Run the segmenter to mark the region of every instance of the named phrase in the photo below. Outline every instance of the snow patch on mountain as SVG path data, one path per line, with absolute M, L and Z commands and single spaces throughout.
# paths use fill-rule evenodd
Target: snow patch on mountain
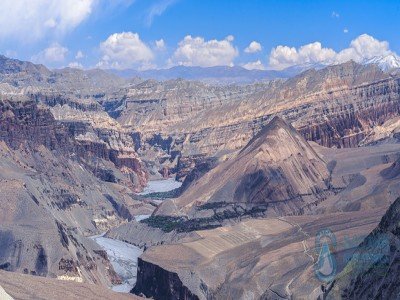
M 377 56 L 367 60 L 363 61 L 363 64 L 377 64 L 383 71 L 387 71 L 396 68 L 400 68 L 400 57 L 395 54 L 388 54 L 390 55 L 382 56 Z

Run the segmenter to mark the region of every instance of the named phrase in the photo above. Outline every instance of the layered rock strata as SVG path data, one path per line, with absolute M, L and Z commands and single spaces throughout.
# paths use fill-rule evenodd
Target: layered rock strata
M 0 208 L 0 269 L 41 276 L 54 277 L 64 280 L 83 281 L 106 285 L 117 284 L 119 279 L 101 248 L 85 236 L 101 233 L 109 228 L 130 220 L 137 210 L 146 209 L 146 204 L 135 200 L 129 185 L 130 181 L 113 162 L 106 152 L 99 152 L 96 147 L 86 149 L 84 155 L 79 155 L 80 144 L 62 123 L 56 121 L 48 109 L 38 106 L 33 100 L 0 101 L 0 167 L 2 171 L 0 175 L 0 191 L 1 195 Z M 101 169 L 110 170 L 114 180 L 107 176 L 103 178 L 96 173 Z M 97 161 L 98 169 L 92 169 L 92 161 Z
M 400 80 L 397 73 L 385 73 L 375 65 L 361 65 L 351 62 L 339 65 L 330 66 L 321 70 L 310 70 L 286 81 L 280 80 L 246 86 L 215 87 L 181 80 L 163 82 L 148 81 L 129 87 L 125 93 L 127 97 L 111 97 L 103 103 L 122 125 L 131 129 L 135 134 L 143 152 L 157 149 L 161 151 L 160 169 L 164 166 L 171 168 L 172 172 L 181 172 L 182 179 L 188 172 L 180 168 L 197 161 L 202 157 L 221 156 L 241 148 L 271 120 L 273 115 L 278 115 L 290 122 L 308 139 L 329 147 L 355 147 L 368 135 L 373 128 L 396 116 L 399 112 L 399 92 Z

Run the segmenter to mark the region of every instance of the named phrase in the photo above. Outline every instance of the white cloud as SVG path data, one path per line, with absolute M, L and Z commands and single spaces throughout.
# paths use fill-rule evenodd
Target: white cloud
M 167 8 L 176 3 L 179 0 L 160 0 L 152 6 L 150 8 L 148 12 L 146 20 L 146 24 L 147 26 L 151 26 L 155 17 L 160 16 L 167 10 Z
M 327 48 L 323 48 L 320 42 L 316 42 L 302 46 L 298 50 L 294 47 L 282 46 L 278 46 L 271 51 L 269 58 L 269 67 L 273 69 L 283 69 L 295 65 L 310 63 L 315 63 L 329 61 L 333 60 L 336 54 L 334 50 Z
M 225 39 L 230 42 L 233 42 L 234 40 L 234 36 L 232 35 L 228 35 Z
M 340 16 L 340 14 L 334 11 L 333 11 L 331 15 L 333 18 L 339 18 Z
M 81 63 L 77 62 L 72 62 L 68 64 L 68 67 L 78 69 L 83 69 L 83 65 Z
M 339 62 L 344 62 L 352 59 L 357 62 L 360 62 L 364 60 L 379 56 L 385 56 L 390 54 L 397 55 L 389 49 L 389 43 L 386 41 L 380 41 L 364 33 L 355 39 L 350 43 L 350 47 L 341 51 L 337 54 L 336 61 Z
M 344 28 L 343 31 L 344 33 L 348 33 L 350 31 L 346 28 Z
M 165 43 L 163 39 L 159 39 L 161 40 L 156 40 L 155 43 L 156 49 L 160 51 L 162 51 L 166 49 Z
M 105 68 L 114 68 L 118 69 L 133 68 L 141 68 L 139 69 L 154 67 L 151 62 L 154 58 L 153 51 L 142 41 L 137 33 L 127 32 L 123 32 L 121 33 L 115 33 L 109 36 L 105 41 L 100 44 L 100 49 L 103 55 L 101 60 L 97 65 L 98 67 Z
M 243 67 L 249 70 L 263 70 L 267 69 L 265 67 L 260 60 L 256 60 L 258 61 L 250 62 L 249 62 L 243 65 Z
M 68 52 L 68 49 L 64 47 L 57 43 L 53 43 L 47 48 L 32 57 L 32 61 L 39 63 L 48 64 L 63 62 L 65 59 Z
M 84 55 L 82 51 L 80 50 L 78 51 L 77 52 L 75 56 L 75 59 L 79 60 L 80 59 L 84 58 Z
M 249 46 L 245 48 L 244 52 L 247 53 L 254 53 L 258 52 L 262 50 L 262 48 L 261 44 L 256 41 L 252 41 L 249 45 Z
M 0 38 L 7 38 L 24 41 L 28 40 L 33 41 L 45 36 L 47 33 L 52 32 L 56 34 L 63 34 L 75 28 L 90 15 L 98 0 L 17 0 L 0 0 Z
M 238 55 L 238 51 L 232 43 L 234 39 L 234 37 L 230 35 L 223 40 L 212 40 L 206 41 L 201 37 L 193 37 L 189 35 L 178 43 L 178 47 L 169 61 L 170 65 L 199 66 L 205 67 L 216 66 L 233 66 L 233 61 Z
M 328 64 L 342 63 L 351 60 L 359 62 L 379 56 L 383 56 L 391 54 L 398 56 L 394 52 L 390 50 L 388 42 L 384 41 L 380 41 L 369 35 L 364 34 L 351 41 L 350 46 L 347 48 L 337 52 L 329 48 L 323 48 L 320 42 L 316 42 L 302 46 L 297 49 L 295 47 L 281 46 L 272 49 L 269 58 L 269 68 L 279 70 L 292 66 L 311 63 Z

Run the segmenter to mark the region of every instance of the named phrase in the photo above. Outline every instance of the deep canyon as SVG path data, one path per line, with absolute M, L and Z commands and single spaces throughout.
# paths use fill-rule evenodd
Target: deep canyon
M 126 79 L 100 69 L 87 71 L 69 68 L 52 71 L 43 66 L 0 56 L 0 241 L 0 284 L 12 297 L 39 296 L 41 291 L 17 288 L 27 282 L 35 286 L 49 284 L 59 291 L 76 289 L 71 297 L 94 297 L 93 285 L 104 290 L 105 298 L 151 297 L 155 299 L 303 299 L 388 297 L 397 294 L 398 278 L 374 274 L 373 260 L 358 269 L 357 253 L 369 253 L 378 246 L 383 236 L 391 247 L 379 263 L 385 273 L 396 269 L 399 245 L 397 221 L 400 192 L 400 139 L 400 69 L 383 70 L 376 64 L 358 64 L 353 61 L 309 70 L 283 78 L 229 85 L 182 79 Z M 326 283 L 315 276 L 315 266 L 319 259 L 318 235 L 327 228 L 335 234 L 336 277 Z M 378 286 L 373 279 L 377 276 L 382 280 Z

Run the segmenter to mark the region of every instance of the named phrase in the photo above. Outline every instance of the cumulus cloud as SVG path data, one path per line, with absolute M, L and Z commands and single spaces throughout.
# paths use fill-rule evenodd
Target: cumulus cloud
M 262 50 L 262 48 L 261 44 L 256 41 L 252 41 L 249 45 L 249 46 L 245 48 L 244 52 L 247 53 L 254 53 L 258 52 Z
M 351 41 L 350 46 L 342 51 L 337 52 L 329 48 L 323 48 L 320 42 L 316 42 L 302 46 L 299 48 L 284 46 L 279 46 L 272 49 L 269 58 L 269 68 L 279 70 L 295 65 L 310 64 L 325 64 L 325 65 L 345 62 L 351 60 L 358 62 L 360 62 L 379 56 L 385 56 L 391 54 L 397 56 L 394 52 L 390 50 L 388 42 L 384 41 L 380 41 L 369 35 L 364 34 Z
M 0 0 L 0 38 L 9 38 L 17 40 L 30 41 L 36 40 L 44 36 L 49 32 L 57 34 L 63 34 L 68 31 L 73 29 L 85 20 L 91 13 L 97 1 L 97 0 L 30 0 Z
M 68 52 L 68 48 L 64 47 L 57 43 L 53 43 L 47 48 L 41 51 L 37 54 L 32 57 L 32 61 L 39 63 L 48 64 L 59 63 L 64 61 Z
M 346 28 L 344 28 L 343 31 L 344 33 L 348 33 L 350 31 Z
M 165 43 L 163 39 L 159 39 L 161 40 L 156 40 L 155 43 L 156 49 L 160 51 L 162 51 L 166 49 Z
M 351 42 L 350 47 L 341 51 L 337 54 L 336 61 L 339 62 L 344 62 L 352 59 L 357 62 L 360 62 L 364 60 L 369 59 L 380 56 L 384 56 L 392 54 L 397 56 L 394 52 L 390 50 L 388 41 L 380 41 L 366 34 L 362 34 Z
M 334 50 L 327 48 L 323 48 L 320 42 L 316 42 L 301 46 L 298 50 L 294 47 L 282 46 L 278 46 L 271 51 L 269 58 L 269 67 L 273 69 L 283 69 L 295 65 L 310 63 L 327 62 L 333 60 L 336 54 Z
M 103 55 L 101 60 L 97 65 L 98 67 L 105 68 L 114 68 L 118 69 L 133 68 L 139 68 L 141 69 L 153 67 L 151 63 L 154 58 L 153 51 L 142 41 L 137 33 L 127 32 L 123 32 L 121 33 L 115 33 L 109 36 L 105 41 L 100 44 L 100 49 Z
M 250 70 L 264 70 L 266 69 L 262 62 L 259 60 L 253 62 L 249 62 L 243 65 L 244 68 Z
M 173 65 L 196 66 L 208 67 L 215 66 L 233 66 L 233 61 L 238 55 L 238 51 L 233 44 L 234 37 L 231 35 L 222 40 L 217 40 L 215 39 L 207 41 L 202 37 L 193 37 L 190 34 L 178 43 L 178 47 L 169 61 L 169 64 Z
M 334 11 L 333 11 L 331 15 L 333 18 L 339 18 L 340 16 L 340 14 Z

